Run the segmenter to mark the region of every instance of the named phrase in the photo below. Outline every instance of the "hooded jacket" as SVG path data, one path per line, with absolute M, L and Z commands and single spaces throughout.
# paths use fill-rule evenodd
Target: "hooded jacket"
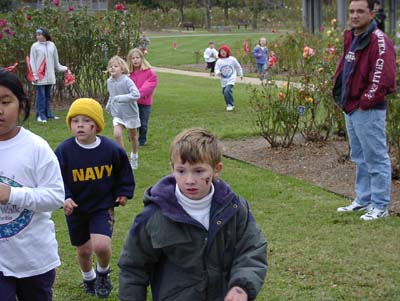
M 255 299 L 263 283 L 267 269 L 267 243 L 256 223 L 245 200 L 237 197 L 223 180 L 214 181 L 214 192 L 210 212 L 210 226 L 208 231 L 200 223 L 189 216 L 175 198 L 175 188 L 176 182 L 174 176 L 167 176 L 145 192 L 143 211 L 137 216 L 127 237 L 118 264 L 120 269 L 119 280 L 119 296 L 121 300 L 146 300 L 147 285 L 151 285 L 153 301 L 169 300 L 212 301 L 221 301 L 232 286 L 239 286 L 246 291 L 250 301 Z
M 268 48 L 266 47 L 262 47 L 259 45 L 257 45 L 253 50 L 252 54 L 255 59 L 257 64 L 267 64 L 268 56 Z
M 376 108 L 385 108 L 385 95 L 392 93 L 396 90 L 396 60 L 395 51 L 392 43 L 382 31 L 377 29 L 376 22 L 372 21 L 367 31 L 360 36 L 357 48 L 354 52 L 355 59 L 344 88 L 342 82 L 344 61 L 349 51 L 352 41 L 354 37 L 353 30 L 347 30 L 344 34 L 344 52 L 339 62 L 334 78 L 334 83 L 333 94 L 335 103 L 343 109 L 345 113 L 350 113 L 358 109 L 366 110 Z M 345 93 L 346 97 L 342 101 L 342 93 Z
M 150 67 L 148 69 L 131 72 L 129 76 L 135 84 L 139 92 L 140 98 L 136 102 L 141 105 L 151 106 L 153 103 L 153 95 L 158 83 L 158 79 L 156 74 Z

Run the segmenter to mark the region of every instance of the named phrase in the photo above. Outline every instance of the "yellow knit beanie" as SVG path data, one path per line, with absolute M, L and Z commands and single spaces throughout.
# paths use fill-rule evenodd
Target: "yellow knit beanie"
M 104 128 L 105 124 L 102 107 L 99 102 L 93 99 L 89 98 L 79 98 L 72 103 L 70 107 L 66 118 L 67 126 L 71 129 L 71 119 L 78 115 L 83 115 L 88 117 L 92 119 L 96 124 L 98 128 L 98 132 L 101 132 Z

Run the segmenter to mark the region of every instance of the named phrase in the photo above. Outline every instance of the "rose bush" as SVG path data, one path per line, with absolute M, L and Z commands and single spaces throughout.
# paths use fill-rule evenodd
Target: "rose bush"
M 19 63 L 17 71 L 21 78 L 26 78 L 26 68 L 25 57 L 29 54 L 32 43 L 36 41 L 35 32 L 38 27 L 42 27 L 48 29 L 57 47 L 61 63 L 69 67 L 75 76 L 76 84 L 72 85 L 67 88 L 63 85 L 63 74 L 57 74 L 60 76 L 53 95 L 60 98 L 93 97 L 101 101 L 105 100 L 107 94 L 105 82 L 107 77 L 106 67 L 109 59 L 116 54 L 125 57 L 130 49 L 139 45 L 139 29 L 141 12 L 133 6 L 128 10 L 126 6 L 116 6 L 115 10 L 106 12 L 89 12 L 83 8 L 79 10 L 70 6 L 66 8 L 60 7 L 56 2 L 48 3 L 41 9 L 34 9 L 27 7 L 21 7 L 8 13 L 7 19 L 0 20 L 0 33 L 2 34 L 0 42 L 0 66 L 8 66 L 17 62 Z M 26 82 L 28 88 L 32 89 L 31 85 Z

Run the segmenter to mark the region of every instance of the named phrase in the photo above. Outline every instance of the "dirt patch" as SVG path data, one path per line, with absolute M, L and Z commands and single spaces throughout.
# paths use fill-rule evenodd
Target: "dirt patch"
M 351 161 L 345 159 L 349 154 L 348 143 L 344 140 L 340 138 L 321 143 L 299 143 L 288 148 L 270 148 L 265 138 L 250 138 L 241 140 L 227 140 L 223 141 L 225 148 L 224 154 L 229 157 L 239 160 L 264 168 L 269 169 L 277 173 L 294 177 L 314 184 L 328 190 L 352 199 L 354 198 L 354 186 L 355 166 Z M 400 216 L 400 181 L 394 180 L 392 183 L 392 191 L 391 202 L 389 210 L 393 213 Z

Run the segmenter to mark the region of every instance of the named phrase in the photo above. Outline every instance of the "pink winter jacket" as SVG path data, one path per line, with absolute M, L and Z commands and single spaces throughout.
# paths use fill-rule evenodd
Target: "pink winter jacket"
M 143 70 L 134 71 L 130 73 L 130 77 L 134 82 L 138 89 L 140 93 L 140 98 L 137 102 L 138 104 L 151 106 L 153 102 L 153 96 L 155 88 L 157 87 L 158 81 L 156 73 L 150 68 L 149 69 Z

